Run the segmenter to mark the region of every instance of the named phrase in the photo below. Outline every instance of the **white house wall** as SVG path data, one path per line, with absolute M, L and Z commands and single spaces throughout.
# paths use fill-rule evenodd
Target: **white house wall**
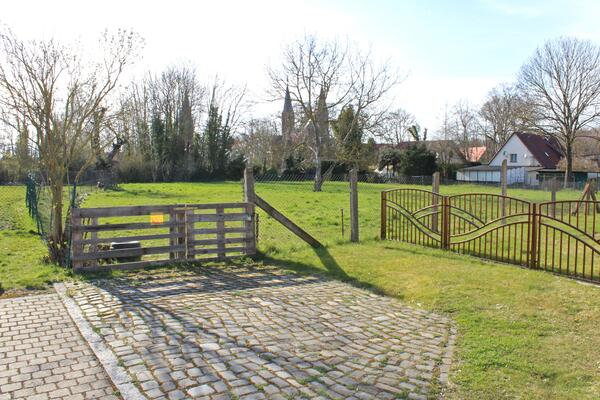
M 501 166 L 504 159 L 507 159 L 507 166 L 517 166 L 522 167 L 540 166 L 539 162 L 534 157 L 517 135 L 513 135 L 505 144 L 498 153 L 491 161 L 488 165 L 493 166 Z M 517 154 L 517 163 L 511 163 L 510 161 L 510 154 Z
M 466 170 L 457 171 L 457 181 L 470 182 L 476 182 L 499 183 L 501 179 L 501 171 L 484 171 L 470 170 L 466 169 Z M 535 175 L 529 176 L 525 168 L 512 168 L 507 170 L 507 183 L 509 184 L 523 183 L 536 184 Z

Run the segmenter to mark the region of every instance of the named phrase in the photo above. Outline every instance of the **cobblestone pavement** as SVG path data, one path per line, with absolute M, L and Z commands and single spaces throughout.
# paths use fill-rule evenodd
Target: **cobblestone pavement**
M 393 299 L 375 295 L 340 282 L 315 277 L 289 274 L 270 268 L 219 267 L 202 269 L 198 272 L 150 272 L 87 284 L 71 284 L 70 292 L 95 330 L 99 332 L 138 386 L 148 398 L 273 399 L 312 398 L 369 399 L 425 398 L 435 394 L 447 377 L 454 334 L 447 318 L 408 307 Z
M 25 399 L 29 400 L 46 399 L 117 399 L 112 385 L 100 364 L 68 315 L 57 294 L 48 294 L 0 300 L 0 400 L 9 399 Z

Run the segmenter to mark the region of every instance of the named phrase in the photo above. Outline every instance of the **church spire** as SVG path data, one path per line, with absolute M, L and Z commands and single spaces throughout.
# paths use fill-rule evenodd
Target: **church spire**
M 289 87 L 290 86 L 286 85 L 286 89 L 285 96 L 283 111 L 284 113 L 289 112 L 293 112 L 292 105 L 291 97 L 290 94 Z

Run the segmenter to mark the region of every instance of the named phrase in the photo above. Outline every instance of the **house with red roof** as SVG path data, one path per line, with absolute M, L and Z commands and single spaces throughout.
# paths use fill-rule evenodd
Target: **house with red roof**
M 517 184 L 538 185 L 540 174 L 561 173 L 556 168 L 562 157 L 562 152 L 557 141 L 540 135 L 518 132 L 511 135 L 501 148 L 493 156 L 489 164 L 460 169 L 457 173 L 457 180 L 467 182 L 492 183 L 500 182 L 500 173 L 503 160 L 507 160 L 507 176 L 508 184 Z

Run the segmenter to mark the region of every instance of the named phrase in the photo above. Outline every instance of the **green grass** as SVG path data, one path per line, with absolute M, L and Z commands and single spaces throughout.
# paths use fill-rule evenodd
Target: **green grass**
M 326 244 L 327 248 L 316 251 L 289 235 L 265 215 L 261 215 L 259 247 L 266 253 L 264 262 L 302 273 L 321 273 L 398 298 L 416 307 L 443 313 L 452 317 L 458 329 L 458 338 L 448 397 L 454 399 L 589 399 L 600 398 L 600 314 L 600 288 L 582 284 L 546 273 L 480 260 L 443 251 L 398 243 L 373 240 L 379 229 L 379 191 L 395 186 L 360 184 L 359 203 L 363 244 L 350 244 L 341 235 L 340 209 L 348 206 L 348 186 L 344 183 L 326 183 L 323 193 L 312 193 L 310 182 L 290 184 L 278 183 L 270 184 L 258 183 L 256 192 Z M 24 194 L 11 187 L 11 197 L 0 213 L 3 229 L 0 235 L 0 279 L 5 288 L 42 287 L 49 281 L 67 278 L 65 271 L 42 263 L 44 247 L 38 237 L 29 232 L 32 228 L 22 207 Z M 85 200 L 84 207 L 102 206 L 241 201 L 241 185 L 238 181 L 221 183 L 133 184 L 122 185 L 122 191 L 94 192 Z M 441 187 L 444 195 L 464 192 L 498 192 L 497 188 L 461 185 Z M 509 190 L 509 194 L 530 201 L 547 201 L 550 193 L 524 190 Z M 577 191 L 559 192 L 559 199 L 577 199 Z
M 0 200 L 3 204 L 0 210 L 0 285 L 3 290 L 26 289 L 46 289 L 50 283 L 64 279 L 69 275 L 65 269 L 47 263 L 43 260 L 46 253 L 45 245 L 35 231 L 34 225 L 28 214 L 24 204 L 25 188 L 21 186 L 13 186 L 9 187 L 0 187 Z

